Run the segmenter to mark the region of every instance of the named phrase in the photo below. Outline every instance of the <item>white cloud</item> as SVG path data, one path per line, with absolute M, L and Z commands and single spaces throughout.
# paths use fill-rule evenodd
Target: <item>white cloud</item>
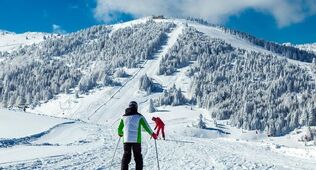
M 253 9 L 259 12 L 270 14 L 275 18 L 279 27 L 282 27 L 301 22 L 307 17 L 316 14 L 316 0 L 97 0 L 97 6 L 95 10 L 95 17 L 101 21 L 108 22 L 116 19 L 115 12 L 123 12 L 131 14 L 136 17 L 139 17 L 151 15 L 157 15 L 161 14 L 169 16 L 192 17 L 196 17 L 205 19 L 213 23 L 225 23 L 229 16 L 237 15 L 241 12 L 247 9 Z
M 52 26 L 53 33 L 64 34 L 67 32 L 63 29 L 62 29 L 60 25 L 54 24 Z

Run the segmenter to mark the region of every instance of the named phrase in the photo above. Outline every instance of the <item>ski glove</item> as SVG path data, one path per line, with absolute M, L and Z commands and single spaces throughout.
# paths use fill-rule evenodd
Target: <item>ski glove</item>
M 154 132 L 151 136 L 152 136 L 152 139 L 153 137 L 156 141 L 157 137 L 157 136 Z
M 123 137 L 123 134 L 118 134 L 119 137 Z

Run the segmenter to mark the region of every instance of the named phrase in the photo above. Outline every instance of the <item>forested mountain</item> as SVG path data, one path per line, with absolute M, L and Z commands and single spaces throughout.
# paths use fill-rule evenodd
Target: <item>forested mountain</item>
M 259 38 L 257 38 L 247 33 L 223 27 L 224 26 L 219 26 L 212 24 L 208 23 L 208 22 L 201 19 L 189 18 L 187 19 L 189 20 L 213 27 L 219 28 L 220 29 L 224 31 L 225 33 L 233 35 L 244 40 L 246 40 L 255 45 L 263 48 L 274 53 L 284 56 L 291 59 L 308 62 L 312 62 L 313 58 L 316 58 L 316 54 L 310 52 L 315 52 L 315 44 L 306 44 L 293 46 L 291 45 L 281 44 L 269 41 L 264 40 Z
M 316 67 L 314 60 L 315 54 L 300 50 L 296 48 L 265 41 L 246 34 L 216 26 L 210 25 L 201 21 L 196 22 L 187 20 L 157 20 L 149 19 L 145 22 L 134 24 L 116 29 L 111 26 L 96 26 L 54 39 L 48 39 L 41 43 L 23 47 L 10 53 L 0 52 L 0 101 L 3 107 L 18 106 L 36 106 L 41 102 L 45 102 L 52 99 L 60 93 L 72 93 L 76 91 L 82 93 L 87 93 L 92 89 L 104 86 L 123 86 L 118 79 L 130 77 L 123 69 L 136 68 L 141 68 L 141 64 L 152 59 L 164 44 L 170 32 L 178 25 L 184 27 L 183 31 L 169 51 L 162 58 L 156 74 L 160 76 L 176 76 L 181 68 L 187 68 L 185 73 L 191 80 L 189 90 L 186 97 L 175 82 L 170 82 L 169 87 L 163 87 L 154 82 L 153 78 L 146 75 L 140 78 L 139 90 L 145 91 L 149 94 L 154 91 L 162 94 L 151 102 L 157 105 L 170 105 L 193 104 L 209 110 L 213 117 L 220 119 L 230 119 L 232 125 L 246 129 L 256 129 L 265 130 L 272 135 L 281 135 L 290 131 L 299 126 L 316 125 L 315 82 L 314 78 Z M 215 37 L 197 29 L 202 25 L 211 28 L 216 28 L 224 35 L 244 43 L 248 43 L 247 49 L 235 46 L 228 39 Z M 257 51 L 258 47 L 262 51 Z
M 316 96 L 315 85 L 315 81 L 309 74 L 308 70 L 290 62 L 287 59 L 255 52 L 251 52 L 241 49 L 237 49 L 222 40 L 213 39 L 189 26 L 178 40 L 176 44 L 162 60 L 160 64 L 159 74 L 170 75 L 174 74 L 178 68 L 189 67 L 186 74 L 192 79 L 190 92 L 192 101 L 199 106 L 210 110 L 211 114 L 218 119 L 231 119 L 231 123 L 235 126 L 251 130 L 258 129 L 265 130 L 272 135 L 280 135 L 288 132 L 299 126 L 310 125 L 316 125 L 316 107 L 315 102 Z
M 261 47 L 267 50 L 286 57 L 292 59 L 307 62 L 312 62 L 313 58 L 316 58 L 316 54 L 311 53 L 302 49 L 294 47 L 276 43 L 268 41 L 262 40 L 264 39 L 259 39 L 251 35 L 237 31 L 223 28 L 224 31 L 228 33 L 240 37 L 240 38 L 248 40 L 249 42 L 253 44 Z
M 157 50 L 163 41 L 165 41 L 166 35 L 174 25 L 173 23 L 158 23 L 150 20 L 146 23 L 120 29 L 111 33 L 111 27 L 107 26 L 97 26 L 93 27 L 55 39 L 49 39 L 38 45 L 33 45 L 24 47 L 10 53 L 0 53 L 0 58 L 4 59 L 0 64 L 0 101 L 4 107 L 25 105 L 37 105 L 39 101 L 46 101 L 53 98 L 54 95 L 61 93 L 68 93 L 71 88 L 78 87 L 79 92 L 85 92 L 97 86 L 119 85 L 113 79 L 113 75 L 118 67 L 139 67 L 139 64 L 150 58 L 153 53 Z

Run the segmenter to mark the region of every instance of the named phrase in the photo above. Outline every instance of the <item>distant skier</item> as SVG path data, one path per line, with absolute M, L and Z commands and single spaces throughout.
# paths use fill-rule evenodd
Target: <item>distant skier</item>
M 121 166 L 121 170 L 128 170 L 128 167 L 131 160 L 131 150 L 133 150 L 134 159 L 136 164 L 136 170 L 142 170 L 143 168 L 143 160 L 141 152 L 141 127 L 143 127 L 156 141 L 157 137 L 157 136 L 152 130 L 148 124 L 145 118 L 137 111 L 138 107 L 137 103 L 135 101 L 131 101 L 129 104 L 129 108 L 126 109 L 124 114 L 120 121 L 118 129 L 118 136 L 123 137 L 124 149 L 124 153 L 122 159 Z
M 152 119 L 155 123 L 156 125 L 154 129 L 155 131 L 157 128 L 157 132 L 156 133 L 158 138 L 160 131 L 162 132 L 162 136 L 165 141 L 164 125 L 165 126 L 164 122 L 158 117 L 153 117 Z

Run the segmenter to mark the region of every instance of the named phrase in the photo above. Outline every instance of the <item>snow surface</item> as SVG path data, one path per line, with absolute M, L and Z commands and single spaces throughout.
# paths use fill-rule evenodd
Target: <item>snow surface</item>
M 42 42 L 45 39 L 42 37 L 47 36 L 52 34 L 47 33 L 31 32 L 29 32 L 18 34 L 11 32 L 4 31 L 0 31 L 0 51 L 5 51 L 9 52 L 17 49 L 21 46 L 30 45 Z
M 189 106 L 181 106 L 175 107 L 167 106 L 158 108 L 158 112 L 151 114 L 145 112 L 146 108 L 141 110 L 145 117 L 150 120 L 151 116 L 160 116 L 166 123 L 166 129 L 167 141 L 157 140 L 161 169 L 314 169 L 316 162 L 316 150 L 315 146 L 311 146 L 305 147 L 303 143 L 298 142 L 295 133 L 282 137 L 267 138 L 264 134 L 257 134 L 253 131 L 244 131 L 231 127 L 224 121 L 218 121 L 216 127 L 214 124 L 207 111 Z M 57 169 L 72 169 L 76 168 L 91 169 L 109 169 L 110 162 L 118 139 L 116 135 L 116 124 L 111 126 L 112 122 L 104 123 L 104 125 L 98 125 L 80 122 L 70 124 L 61 126 L 40 138 L 36 139 L 27 145 L 21 145 L 5 148 L 0 148 L 0 167 L 11 169 L 32 168 Z M 143 153 L 145 169 L 156 169 L 156 162 L 154 144 L 153 140 L 149 139 L 149 136 L 143 132 Z M 197 129 L 193 125 L 201 112 L 206 117 L 207 129 Z M 123 151 L 122 145 L 119 145 L 112 169 L 119 169 L 121 156 Z M 152 121 L 150 124 L 153 127 Z
M 152 127 L 154 126 L 151 120 L 151 116 L 160 116 L 166 123 L 166 141 L 161 140 L 157 141 L 160 165 L 160 169 L 285 169 L 316 169 L 316 146 L 311 142 L 305 144 L 298 141 L 305 128 L 299 129 L 282 137 L 267 137 L 264 133 L 239 129 L 230 126 L 228 121 L 214 121 L 207 110 L 197 108 L 193 106 L 160 106 L 155 113 L 148 113 L 149 99 L 156 97 L 157 93 L 149 95 L 138 90 L 138 85 L 140 77 L 146 74 L 164 87 L 170 87 L 174 83 L 184 91 L 185 95 L 190 81 L 184 74 L 185 68 L 171 76 L 156 76 L 160 60 L 174 44 L 181 33 L 186 23 L 182 20 L 171 20 L 154 20 L 158 22 L 174 21 L 178 26 L 168 35 L 168 40 L 159 52 L 150 60 L 146 61 L 140 69 L 126 70 L 132 76 L 123 80 L 123 87 L 111 87 L 93 90 L 90 95 L 82 95 L 77 99 L 72 95 L 60 95 L 56 99 L 41 105 L 33 110 L 28 109 L 27 111 L 37 113 L 81 120 L 77 121 L 66 119 L 58 119 L 47 116 L 40 116 L 41 120 L 36 119 L 37 115 L 20 112 L 16 112 L 17 116 L 9 117 L 14 111 L 0 110 L 0 128 L 13 129 L 26 129 L 23 134 L 14 133 L 10 136 L 7 130 L 0 130 L 0 136 L 6 136 L 12 139 L 42 132 L 47 132 L 20 143 L 16 142 L 7 147 L 0 146 L 0 168 L 9 169 L 110 169 L 110 164 L 118 138 L 116 129 L 119 119 L 130 101 L 135 100 L 139 103 L 140 111 L 147 119 Z M 241 40 L 214 27 L 210 28 L 202 25 L 189 22 L 193 26 L 213 37 L 224 39 L 234 46 L 251 50 L 262 51 L 263 49 Z M 157 169 L 154 141 L 144 131 L 142 147 L 145 169 Z M 123 145 L 120 143 L 111 169 L 120 169 L 120 161 L 123 151 Z M 207 129 L 199 129 L 194 126 L 201 113 L 205 119 Z M 132 22 L 114 26 L 118 29 L 124 27 L 129 26 L 133 23 L 144 22 L 146 18 Z M 58 121 L 48 125 L 52 119 Z M 134 167 L 133 160 L 130 167 Z M 15 123 L 17 118 L 19 126 Z M 31 114 L 32 118 L 27 117 Z
M 11 138 L 17 138 L 24 137 L 35 134 L 35 133 L 45 131 L 54 126 L 58 124 L 60 124 L 65 122 L 68 120 L 57 118 L 44 116 L 42 115 L 37 115 L 28 113 L 24 113 L 20 111 L 8 110 L 0 109 L 0 140 L 4 138 L 6 139 Z
M 140 19 L 139 19 L 126 22 L 112 25 L 111 28 L 112 26 L 112 30 L 111 34 L 112 33 L 118 30 L 118 29 L 122 29 L 128 27 L 132 27 L 133 25 L 145 23 L 150 19 L 152 18 L 150 17 L 144 17 Z
M 302 44 L 294 46 L 297 47 L 302 50 L 308 51 L 316 53 L 316 43 L 312 43 L 310 44 Z
M 297 45 L 287 42 L 289 43 L 283 43 L 283 45 L 295 47 L 300 49 L 301 50 L 307 51 L 309 52 L 316 53 L 316 43 L 311 43 L 301 44 L 297 44 Z

